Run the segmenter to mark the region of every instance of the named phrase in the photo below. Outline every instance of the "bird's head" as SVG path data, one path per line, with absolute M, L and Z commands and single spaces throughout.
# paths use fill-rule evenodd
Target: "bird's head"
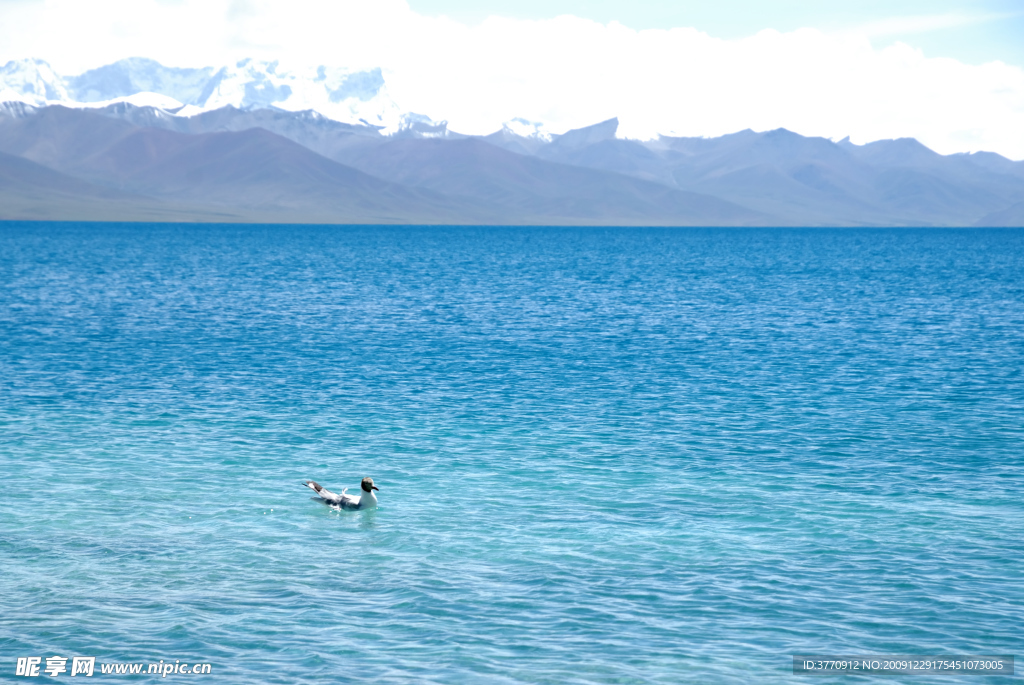
M 374 484 L 373 479 L 369 477 L 364 477 L 361 482 L 361 489 L 366 492 L 370 492 L 373 490 L 380 490 Z

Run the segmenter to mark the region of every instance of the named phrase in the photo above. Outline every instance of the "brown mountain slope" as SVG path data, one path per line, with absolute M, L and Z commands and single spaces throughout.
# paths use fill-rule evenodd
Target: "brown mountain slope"
M 289 140 L 260 129 L 235 132 L 189 135 L 155 129 L 139 129 L 98 154 L 72 168 L 75 174 L 114 187 L 161 197 L 208 205 L 275 211 L 290 210 L 308 214 L 339 216 L 351 220 L 381 221 L 474 222 L 487 218 L 482 209 L 454 203 L 439 194 L 390 183 L 325 158 Z
M 1015 228 L 1024 227 L 1024 202 L 1020 202 L 1008 208 L 988 215 L 978 221 L 974 226 L 983 227 L 1013 227 Z
M 411 189 L 375 178 L 325 158 L 289 140 L 258 128 L 246 131 L 193 135 L 135 126 L 88 112 L 63 108 L 46 108 L 30 118 L 0 120 L 0 150 L 23 156 L 94 185 L 159 198 L 163 207 L 178 207 L 190 213 L 198 206 L 217 215 L 241 220 L 352 223 L 494 223 L 498 217 L 468 202 L 454 202 L 428 190 Z
M 85 110 L 72 109 L 60 106 L 39 108 L 33 115 L 25 117 L 0 117 L 0 151 L 19 156 L 60 171 L 102 152 L 137 129 L 134 125 Z
M 227 221 L 244 219 L 234 214 L 164 203 L 158 200 L 98 186 L 60 173 L 21 157 L 0 153 L 0 220 L 69 220 L 124 221 Z
M 555 223 L 706 225 L 761 225 L 775 223 L 772 217 L 712 196 L 678 190 L 659 184 L 616 173 L 560 164 L 510 152 L 478 139 L 407 139 L 349 148 L 342 159 L 347 164 L 383 179 L 484 203 L 507 215 L 521 217 L 527 224 L 547 221 Z
M 55 107 L 42 109 L 30 116 L 0 118 L 0 150 L 23 156 L 99 186 L 159 199 L 164 205 L 264 221 L 384 223 L 708 225 L 742 225 L 775 223 L 769 216 L 711 196 L 688 192 L 616 173 L 561 164 L 509 152 L 478 140 L 389 140 L 346 148 L 344 160 L 330 160 L 291 140 L 259 128 L 240 131 L 191 134 L 166 129 L 146 128 L 86 111 Z

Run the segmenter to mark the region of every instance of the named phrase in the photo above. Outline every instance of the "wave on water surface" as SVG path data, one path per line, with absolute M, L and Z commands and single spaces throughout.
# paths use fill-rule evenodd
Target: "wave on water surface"
M 21 656 L 95 656 L 98 662 L 204 662 L 218 683 L 293 683 L 330 678 L 349 682 L 704 683 L 803 682 L 792 670 L 793 654 L 1014 654 L 1024 651 L 1019 626 L 1024 600 L 1019 544 L 1024 528 L 1021 440 L 1024 436 L 1024 232 L 1010 230 L 766 229 L 650 229 L 231 226 L 6 223 L 0 226 L 0 415 L 5 495 L 0 501 L 0 613 L 7 618 L 6 670 Z M 353 514 L 325 507 L 294 484 L 305 478 L 355 493 L 365 475 L 381 486 L 380 508 Z M 916 676 L 914 682 L 1008 682 L 1007 677 Z

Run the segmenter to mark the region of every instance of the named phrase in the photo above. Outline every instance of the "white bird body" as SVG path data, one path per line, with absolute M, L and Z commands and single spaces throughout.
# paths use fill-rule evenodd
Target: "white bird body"
M 361 495 L 357 496 L 349 495 L 346 488 L 339 494 L 331 492 L 314 481 L 304 481 L 303 484 L 316 492 L 322 501 L 328 505 L 348 510 L 358 510 L 375 508 L 378 503 L 374 490 L 379 490 L 373 483 L 372 478 L 363 478 L 361 485 Z

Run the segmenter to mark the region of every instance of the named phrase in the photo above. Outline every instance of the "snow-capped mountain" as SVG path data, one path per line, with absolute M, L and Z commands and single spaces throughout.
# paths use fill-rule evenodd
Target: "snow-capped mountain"
M 274 108 L 289 111 L 312 110 L 339 122 L 377 127 L 387 134 L 423 128 L 426 135 L 446 135 L 446 124 L 402 110 L 390 97 L 380 68 L 359 71 L 322 65 L 303 70 L 284 70 L 277 61 L 270 62 L 247 59 L 219 68 L 186 69 L 166 67 L 153 60 L 142 58 L 129 58 L 70 77 L 59 75 L 44 60 L 26 59 L 8 62 L 0 71 L 0 101 L 18 101 L 37 106 L 56 104 L 75 107 L 101 107 L 124 101 L 140 106 L 154 106 L 182 117 L 230 106 L 242 109 Z
M 518 137 L 535 140 L 541 143 L 550 143 L 556 136 L 546 129 L 543 123 L 530 121 L 523 118 L 515 118 L 503 124 L 502 131 Z
M 913 140 L 880 141 L 862 146 L 803 136 L 783 129 L 760 133 L 748 130 L 713 139 L 664 137 L 649 142 L 617 138 L 618 120 L 614 118 L 555 136 L 530 121 L 514 121 L 488 136 L 465 136 L 449 131 L 446 124 L 409 111 L 395 115 L 391 130 L 333 119 L 313 109 L 286 110 L 312 102 L 351 110 L 382 103 L 383 78 L 373 70 L 352 74 L 318 69 L 307 81 L 280 71 L 277 66 L 247 62 L 213 72 L 205 82 L 194 72 L 171 74 L 178 80 L 119 81 L 107 74 L 90 82 L 63 80 L 43 63 L 34 62 L 6 65 L 2 90 L 15 98 L 0 105 L 0 218 L 146 220 L 240 220 L 347 223 L 461 223 L 536 224 L 848 226 L 1019 225 L 1024 211 L 1024 165 L 989 153 L 941 156 Z M 121 95 L 141 87 L 161 88 L 190 101 L 186 104 L 152 91 Z M 84 104 L 70 98 L 83 87 L 95 98 L 119 96 Z M 139 104 L 164 98 L 165 106 Z
M 504 123 L 500 130 L 486 137 L 486 140 L 492 144 L 510 151 L 522 154 L 532 155 L 559 137 L 547 130 L 543 124 L 520 118 L 516 118 Z
M 180 105 L 189 103 L 198 104 L 208 83 L 215 73 L 213 68 L 191 69 L 182 69 L 165 67 L 155 61 L 143 58 L 129 58 L 64 79 L 71 99 L 79 103 L 99 103 L 129 97 L 141 93 L 156 93 L 177 101 Z
M 64 79 L 53 70 L 46 61 L 35 59 L 24 59 L 9 62 L 0 69 L 0 101 L 18 101 L 33 105 L 44 105 L 52 103 L 70 103 L 73 99 L 69 93 Z

